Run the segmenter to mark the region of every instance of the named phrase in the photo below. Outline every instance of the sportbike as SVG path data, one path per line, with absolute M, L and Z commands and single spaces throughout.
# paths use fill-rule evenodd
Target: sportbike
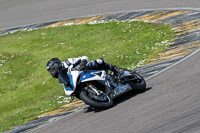
M 101 108 L 109 108 L 113 106 L 113 99 L 114 99 L 127 92 L 134 91 L 141 92 L 145 91 L 146 87 L 146 83 L 142 76 L 141 76 L 137 73 L 134 71 L 125 70 L 123 75 L 115 74 L 112 72 L 108 75 L 108 71 L 102 70 L 92 70 L 82 71 L 68 69 L 67 75 L 62 73 L 59 73 L 59 77 L 60 81 L 64 84 L 64 87 L 66 95 L 70 96 L 74 96 L 79 99 L 83 101 L 87 104 L 94 107 Z

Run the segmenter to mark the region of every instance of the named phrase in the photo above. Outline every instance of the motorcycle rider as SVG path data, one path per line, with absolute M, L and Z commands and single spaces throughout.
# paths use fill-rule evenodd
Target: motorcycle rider
M 57 58 L 53 58 L 47 62 L 46 67 L 48 72 L 50 72 L 51 76 L 54 78 L 58 78 L 59 69 L 64 70 L 68 69 L 69 68 L 73 70 L 105 70 L 110 70 L 116 73 L 123 74 L 124 70 L 124 69 L 111 65 L 113 64 L 105 63 L 103 58 L 94 60 L 89 62 L 88 61 L 88 57 L 86 56 L 81 56 L 83 57 L 75 58 L 70 58 L 63 62 L 59 61 L 61 60 Z
M 94 60 L 89 62 L 88 61 L 88 57 L 86 56 L 81 56 L 83 57 L 75 58 L 68 58 L 66 61 L 62 62 L 57 58 L 53 58 L 47 62 L 46 67 L 47 71 L 50 73 L 53 78 L 58 78 L 59 76 L 59 83 L 62 85 L 66 85 L 68 80 L 66 75 L 68 70 L 88 70 L 110 70 L 114 72 L 115 73 L 119 73 L 121 76 L 124 72 L 124 69 L 120 68 L 108 63 L 104 62 L 104 60 L 103 58 Z M 66 86 L 64 86 L 65 88 L 65 92 L 68 96 L 69 94 L 70 88 L 66 88 L 68 87 Z M 69 90 L 67 91 L 66 91 L 67 89 Z

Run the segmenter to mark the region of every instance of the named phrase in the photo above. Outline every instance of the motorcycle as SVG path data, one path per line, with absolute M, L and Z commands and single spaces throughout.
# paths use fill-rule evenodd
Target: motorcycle
M 131 91 L 144 92 L 146 88 L 146 81 L 143 79 L 144 78 L 134 71 L 125 70 L 123 75 L 115 74 L 112 71 L 109 75 L 108 71 L 102 70 L 91 70 L 83 71 L 73 70 L 69 69 L 67 73 L 68 78 L 66 75 L 67 74 L 59 73 L 59 78 L 60 80 L 63 84 L 65 92 L 66 95 L 70 96 L 74 96 L 79 99 L 83 101 L 87 104 L 94 107 L 99 108 L 109 108 L 113 106 L 113 99 L 114 99 L 127 92 Z

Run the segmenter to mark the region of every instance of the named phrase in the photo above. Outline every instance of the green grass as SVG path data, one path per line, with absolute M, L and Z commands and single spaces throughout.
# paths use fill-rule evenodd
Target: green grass
M 154 24 L 139 22 L 117 22 L 113 21 L 108 23 L 95 24 L 91 25 L 87 24 L 76 25 L 51 28 L 20 32 L 0 36 L 0 132 L 10 129 L 12 126 L 20 124 L 36 118 L 36 116 L 48 111 L 50 111 L 60 107 L 66 103 L 58 103 L 58 96 L 64 96 L 64 90 L 57 82 L 57 80 L 50 77 L 46 70 L 46 62 L 53 57 L 58 57 L 63 61 L 71 57 L 77 57 L 85 55 L 91 60 L 98 58 L 104 57 L 105 61 L 121 67 L 133 69 L 148 61 L 163 51 L 170 41 L 174 36 L 171 28 L 161 24 Z

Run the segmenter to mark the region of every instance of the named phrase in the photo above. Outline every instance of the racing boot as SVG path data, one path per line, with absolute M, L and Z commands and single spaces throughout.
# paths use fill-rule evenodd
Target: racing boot
M 120 81 L 121 74 L 122 76 L 124 73 L 124 69 L 114 66 L 110 64 L 109 63 L 110 69 L 108 69 L 114 72 L 114 76 L 117 81 Z
M 121 75 L 125 74 L 124 73 L 124 69 L 114 66 L 112 66 L 110 70 L 114 72 L 115 73 L 119 73 Z
M 105 63 L 103 58 L 99 59 L 96 59 L 94 64 L 97 64 L 93 66 L 97 66 L 95 67 L 100 69 L 101 68 L 102 68 L 106 70 L 110 70 L 114 72 L 115 74 L 118 73 L 120 74 L 118 75 L 122 75 L 124 73 L 124 69 L 111 65 L 113 64 Z

